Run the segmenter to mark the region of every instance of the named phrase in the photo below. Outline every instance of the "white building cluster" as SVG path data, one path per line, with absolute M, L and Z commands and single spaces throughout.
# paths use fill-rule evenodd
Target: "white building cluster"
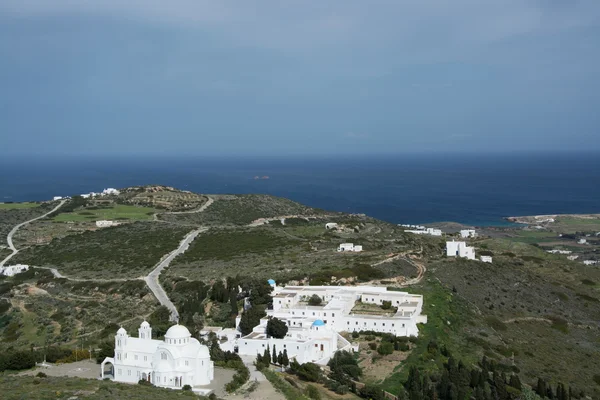
M 361 252 L 363 249 L 362 245 L 355 245 L 352 243 L 343 243 L 338 246 L 337 251 L 340 252 Z
M 571 254 L 572 252 L 573 251 L 565 250 L 554 249 L 552 250 L 547 250 L 548 253 L 555 254 Z
M 8 266 L 4 267 L 0 267 L 0 275 L 11 277 L 15 275 L 29 270 L 29 265 L 18 264 L 16 265 Z
M 391 334 L 397 336 L 418 336 L 417 323 L 427 323 L 427 317 L 421 314 L 424 297 L 403 292 L 389 291 L 384 287 L 362 286 L 296 286 L 276 287 L 274 280 L 268 282 L 274 287 L 273 296 L 273 307 L 249 335 L 221 344 L 224 350 L 237 350 L 240 355 L 251 355 L 262 354 L 267 348 L 271 349 L 275 345 L 278 351 L 286 351 L 290 359 L 296 359 L 299 363 L 312 362 L 324 365 L 336 351 L 353 349 L 351 344 L 339 332 L 373 331 Z M 269 317 L 274 317 L 286 322 L 288 331 L 285 337 L 280 339 L 267 336 L 266 329 Z M 373 305 L 375 311 L 353 311 L 356 305 Z M 314 294 L 322 300 L 321 306 L 310 306 L 308 301 Z M 380 307 L 385 302 L 390 302 L 391 308 L 387 312 Z
M 113 195 L 119 195 L 120 191 L 116 189 L 112 188 L 107 188 L 100 192 L 101 193 L 92 192 L 81 194 L 80 196 L 84 198 L 91 198 L 100 196 Z
M 425 235 L 436 236 L 442 236 L 442 233 L 441 229 L 431 228 L 426 228 L 424 229 L 412 230 L 408 230 L 404 231 L 409 233 Z
M 113 380 L 120 382 L 137 383 L 141 380 L 145 380 L 157 386 L 176 389 L 181 388 L 185 385 L 196 386 L 204 386 L 209 384 L 214 377 L 214 365 L 210 359 L 209 350 L 196 339 L 191 337 L 189 330 L 181 325 L 174 325 L 167 330 L 164 341 L 152 339 L 152 330 L 148 322 L 144 321 L 138 330 L 138 337 L 130 337 L 124 328 L 119 329 L 115 337 L 115 357 L 107 357 L 101 364 L 101 375 L 104 379 L 105 364 L 113 364 Z

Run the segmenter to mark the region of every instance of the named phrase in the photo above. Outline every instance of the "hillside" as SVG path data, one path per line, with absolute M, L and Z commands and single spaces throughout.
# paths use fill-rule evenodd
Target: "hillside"
M 361 367 L 368 371 L 363 380 L 399 394 L 412 366 L 431 372 L 443 370 L 449 352 L 472 368 L 485 356 L 508 373 L 517 373 L 524 383 L 533 385 L 540 376 L 555 385 L 560 382 L 600 398 L 600 341 L 600 268 L 545 251 L 544 240 L 564 240 L 564 249 L 586 234 L 580 231 L 559 238 L 553 229 L 503 228 L 484 230 L 481 237 L 470 241 L 478 253 L 493 256 L 493 264 L 444 257 L 445 238 L 404 233 L 404 228 L 365 216 L 323 211 L 280 198 L 263 195 L 195 195 L 156 185 L 149 189 L 124 190 L 125 196 L 72 204 L 52 217 L 34 222 L 16 236 L 21 249 L 14 261 L 56 270 L 67 278 L 56 277 L 47 269 L 35 268 L 28 273 L 1 280 L 0 293 L 4 299 L 0 324 L 3 348 L 19 348 L 46 343 L 70 346 L 83 338 L 88 345 L 97 345 L 110 336 L 116 323 L 133 330 L 144 316 L 155 319 L 161 333 L 168 324 L 168 316 L 142 280 L 193 228 L 208 227 L 160 274 L 160 282 L 178 309 L 182 321 L 196 331 L 206 325 L 232 326 L 243 299 L 230 299 L 224 287 L 256 288 L 272 277 L 280 283 L 361 284 L 381 285 L 424 295 L 424 314 L 428 315 L 428 323 L 420 327 L 420 336 L 406 351 L 377 359 L 371 356 L 366 342 L 360 356 Z M 109 211 L 123 215 L 119 226 L 98 229 L 93 218 L 79 218 Z M 165 203 L 151 201 L 150 193 L 161 199 L 196 199 L 192 210 L 170 211 Z M 363 245 L 361 253 L 338 253 L 337 245 L 347 242 Z M 598 245 L 588 236 L 589 244 L 577 251 L 593 256 Z M 137 215 L 145 215 L 152 209 L 152 218 L 139 219 Z M 337 223 L 337 229 L 326 229 L 325 223 Z M 432 343 L 446 352 L 432 351 Z M 171 210 L 184 208 L 181 202 Z M 124 202 L 132 209 L 121 209 Z

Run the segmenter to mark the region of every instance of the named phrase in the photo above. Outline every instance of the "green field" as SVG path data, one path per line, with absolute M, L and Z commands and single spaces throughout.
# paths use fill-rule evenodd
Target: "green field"
M 23 203 L 0 203 L 0 210 L 18 209 L 33 208 L 38 207 L 41 205 L 39 203 L 27 202 Z
M 128 205 L 122 205 L 118 204 L 108 207 L 89 207 L 84 210 L 68 213 L 63 213 L 54 217 L 54 221 L 61 222 L 78 222 L 104 220 L 134 220 L 139 221 L 152 219 L 157 210 L 153 208 Z

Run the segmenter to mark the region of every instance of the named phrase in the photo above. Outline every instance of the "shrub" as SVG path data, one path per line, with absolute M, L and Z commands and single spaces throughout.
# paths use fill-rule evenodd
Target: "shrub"
M 311 399 L 316 400 L 320 400 L 321 398 L 320 394 L 318 390 L 315 386 L 311 385 L 307 385 L 306 389 L 305 390 L 305 395 Z
M 309 305 L 313 306 L 317 306 L 321 305 L 322 301 L 322 298 L 319 296 L 315 294 L 314 294 L 309 298 L 308 303 Z
M 368 343 L 369 348 L 372 350 L 376 350 L 377 348 L 377 343 L 375 342 L 372 342 Z
M 391 301 L 383 301 L 381 307 L 381 308 L 385 310 L 390 309 L 391 309 L 392 305 Z
M 36 377 L 42 378 L 46 378 L 47 376 L 48 375 L 43 372 L 38 372 L 36 375 Z
M 394 350 L 394 346 L 392 343 L 388 342 L 382 342 L 377 349 L 377 352 L 381 355 L 387 355 L 392 354 Z
M 193 388 L 189 385 L 187 384 L 183 386 L 182 389 L 182 390 L 187 391 L 191 391 L 192 389 Z
M 360 336 L 359 332 L 355 331 L 353 331 L 352 334 L 352 338 L 356 339 L 360 337 Z

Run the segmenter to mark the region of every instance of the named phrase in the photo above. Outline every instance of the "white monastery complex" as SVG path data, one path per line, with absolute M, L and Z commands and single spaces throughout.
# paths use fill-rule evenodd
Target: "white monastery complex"
M 11 277 L 15 275 L 29 270 L 29 265 L 18 264 L 16 265 L 8 266 L 4 267 L 0 267 L 0 275 Z
M 300 363 L 313 362 L 324 366 L 337 350 L 352 350 L 352 345 L 338 332 L 371 331 L 383 332 L 398 336 L 418 336 L 417 323 L 427 323 L 427 317 L 421 314 L 424 297 L 403 292 L 389 291 L 385 287 L 362 286 L 295 286 L 277 287 L 274 280 L 268 280 L 273 288 L 273 310 L 267 310 L 267 316 L 246 336 L 232 339 L 220 345 L 223 350 L 237 351 L 241 355 L 249 355 L 254 356 L 275 345 L 280 352 L 286 349 L 289 359 L 295 359 Z M 268 321 L 272 316 L 287 323 L 288 329 L 286 336 L 280 339 L 267 336 L 266 329 Z M 308 299 L 315 295 L 321 299 L 321 305 L 308 305 Z M 383 310 L 382 305 L 391 306 Z
M 104 379 L 104 368 L 107 363 L 112 364 L 114 369 L 113 380 L 128 383 L 136 383 L 144 379 L 156 386 L 176 389 L 181 388 L 185 385 L 196 386 L 208 385 L 214 377 L 214 365 L 210 359 L 209 350 L 196 339 L 191 337 L 190 331 L 186 327 L 177 324 L 168 329 L 163 340 L 152 340 L 152 330 L 148 322 L 144 321 L 138 330 L 138 337 L 130 337 L 124 327 L 118 330 L 115 337 L 115 357 L 108 357 L 101 363 L 101 374 Z

